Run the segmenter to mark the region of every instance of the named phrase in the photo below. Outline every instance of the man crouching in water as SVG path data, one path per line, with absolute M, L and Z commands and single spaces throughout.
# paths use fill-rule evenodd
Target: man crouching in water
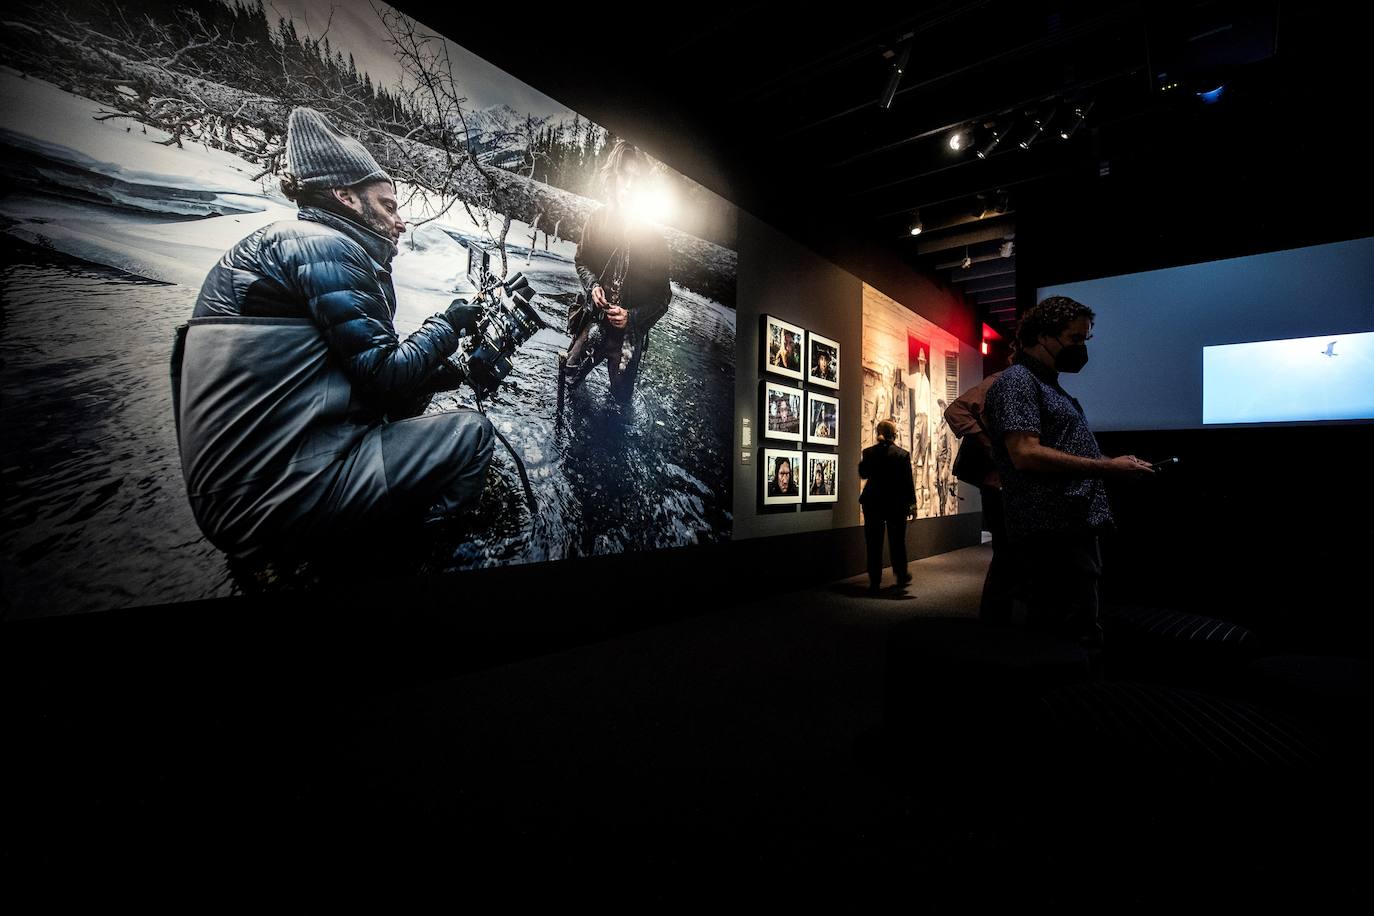
M 256 231 L 229 250 L 206 276 L 173 367 L 179 445 L 191 508 L 205 537 L 236 560 L 305 548 L 324 538 L 380 522 L 443 518 L 479 496 L 493 449 L 493 428 L 482 415 L 462 409 L 421 417 L 433 394 L 462 382 L 445 360 L 476 327 L 479 309 L 459 300 L 401 341 L 392 325 L 397 305 L 390 270 L 405 223 L 398 214 L 394 183 L 367 150 L 312 109 L 296 108 L 289 117 L 283 192 L 299 206 L 298 219 L 277 222 Z

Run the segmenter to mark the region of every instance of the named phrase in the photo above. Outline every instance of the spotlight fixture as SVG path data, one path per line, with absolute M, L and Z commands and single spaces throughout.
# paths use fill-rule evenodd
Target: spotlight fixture
M 971 268 L 973 263 L 968 251 L 968 247 L 966 246 L 965 255 L 961 264 L 961 268 L 966 270 Z
M 1073 108 L 1071 122 L 1060 128 L 1059 135 L 1062 140 L 1070 140 L 1082 126 L 1094 103 L 1090 102 L 1085 105 L 1080 103 Z
M 923 224 L 918 211 L 914 211 L 911 225 L 909 231 L 911 236 L 918 236 L 923 230 Z
M 993 128 L 993 135 L 983 147 L 976 152 L 979 159 L 987 159 L 993 152 L 1008 132 L 1009 132 L 1013 122 L 1008 121 Z
M 1000 246 L 999 253 L 1002 258 L 1010 258 L 1014 251 L 1014 244 L 1011 240 L 1007 240 Z
M 948 141 L 950 149 L 957 152 L 965 149 L 970 145 L 972 138 L 971 133 L 967 128 L 961 127 L 955 130 L 950 136 Z
M 1054 116 L 1056 109 L 1051 108 L 1048 113 L 1038 113 L 1031 116 L 1031 127 L 1019 142 L 1019 147 L 1024 150 L 1029 148 L 1043 133 Z
M 892 66 L 888 81 L 879 100 L 879 107 L 883 109 L 889 109 L 894 98 L 909 60 L 911 49 L 911 41 L 906 41 L 902 45 Z

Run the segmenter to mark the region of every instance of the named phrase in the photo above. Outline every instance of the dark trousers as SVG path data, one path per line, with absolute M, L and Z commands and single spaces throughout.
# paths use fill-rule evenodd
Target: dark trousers
M 389 517 L 449 516 L 477 499 L 484 485 L 487 469 L 493 454 L 495 437 L 489 420 L 471 410 L 454 410 L 378 425 L 366 434 L 348 458 L 317 513 L 323 523 L 332 528 L 366 524 Z
M 1098 618 L 1099 602 L 1099 584 L 1102 570 L 1098 540 L 1096 534 L 1038 534 L 1018 543 L 1017 548 L 1024 562 L 1028 627 L 1065 636 L 1094 639 L 1100 637 Z
M 870 584 L 876 588 L 882 579 L 884 529 L 886 531 L 892 568 L 899 581 L 909 576 L 907 569 L 908 562 L 905 539 L 906 515 L 905 511 L 892 515 L 881 515 L 865 512 L 865 533 Z
M 985 528 L 991 533 L 992 558 L 985 577 L 978 617 L 985 622 L 998 624 L 1011 622 L 1013 614 L 1013 602 L 1020 588 L 1020 572 L 1014 546 L 1007 537 L 1001 488 L 984 486 L 979 488 L 982 499 Z
M 632 395 L 640 364 L 647 346 L 648 334 L 634 335 L 629 328 L 615 328 L 607 322 L 592 321 L 577 336 L 569 348 L 565 370 L 573 385 L 580 383 L 603 359 L 607 364 L 610 395 L 618 402 L 627 403 Z M 632 351 L 622 367 L 624 346 L 628 336 Z

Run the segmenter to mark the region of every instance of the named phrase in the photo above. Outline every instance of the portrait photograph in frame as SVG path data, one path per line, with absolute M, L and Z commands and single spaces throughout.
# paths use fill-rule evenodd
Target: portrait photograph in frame
M 806 474 L 803 479 L 802 486 L 807 503 L 834 503 L 838 501 L 838 455 L 830 453 L 806 452 L 805 457 Z
M 763 315 L 763 361 L 766 372 L 783 376 L 800 381 L 804 378 L 804 359 L 805 329 L 769 315 Z
M 762 386 L 761 409 L 763 438 L 801 443 L 804 438 L 803 425 L 805 421 L 803 410 L 804 404 L 803 391 L 798 388 L 764 379 Z
M 838 445 L 839 429 L 839 402 L 837 398 L 814 392 L 807 392 L 806 401 L 806 442 L 814 444 Z
M 763 452 L 763 461 L 761 461 L 763 502 L 765 506 L 798 505 L 802 503 L 802 487 L 798 478 L 803 468 L 803 453 L 797 450 L 766 448 Z
M 840 386 L 839 381 L 839 344 L 835 341 L 810 331 L 808 335 L 807 356 L 807 382 L 820 386 L 838 390 Z

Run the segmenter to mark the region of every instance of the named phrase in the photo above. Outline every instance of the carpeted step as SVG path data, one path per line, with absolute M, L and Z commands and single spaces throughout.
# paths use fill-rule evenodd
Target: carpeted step
M 1185 686 L 1202 686 L 1229 690 L 1240 678 L 1243 667 L 1260 654 L 1261 646 L 1258 636 L 1245 626 L 1212 617 L 1163 608 L 1120 607 L 1106 610 L 1101 617 L 1106 640 L 1107 675 L 1112 679 L 1154 681 Z
M 1187 774 L 1195 776 L 1311 771 L 1331 763 L 1330 743 L 1323 731 L 1290 715 L 1249 702 L 1172 686 L 1127 682 L 1099 682 L 1067 686 L 1047 692 L 1040 700 L 1039 711 L 1050 744 L 1061 746 L 1070 759 L 1095 761 L 1109 771 Z

